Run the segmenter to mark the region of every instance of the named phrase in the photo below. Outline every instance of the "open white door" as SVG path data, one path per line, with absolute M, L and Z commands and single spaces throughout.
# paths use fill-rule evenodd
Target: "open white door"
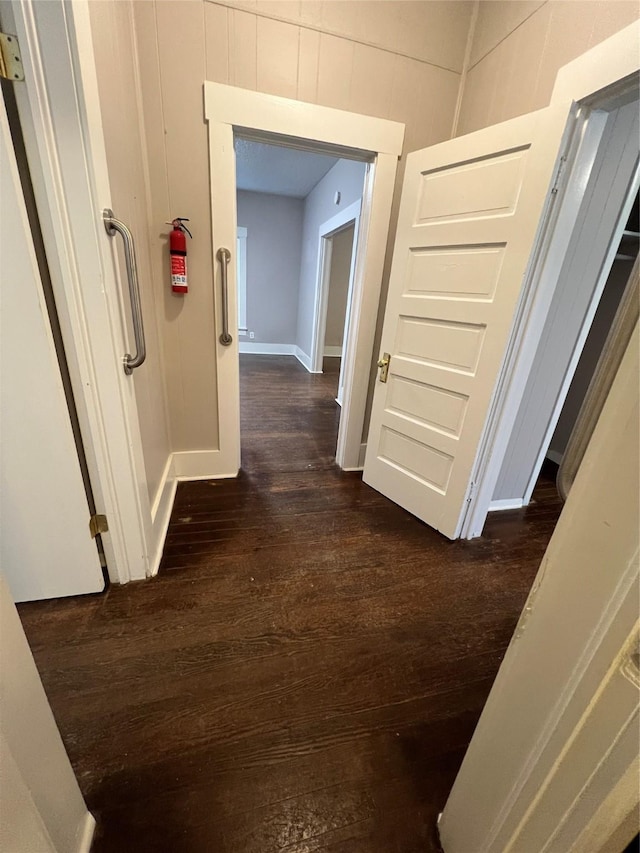
M 552 196 L 552 183 L 568 116 L 566 110 L 548 108 L 409 154 L 407 161 L 380 353 L 390 355 L 387 378 L 381 369 L 376 384 L 364 471 L 364 481 L 451 539 L 458 537 L 470 491 L 472 472 L 539 224 Z
M 3 99 L 0 103 L 0 255 L 2 270 L 0 285 L 0 442 L 1 491 L 0 564 L 15 600 L 23 601 L 102 591 L 104 583 L 97 550 L 89 531 L 89 510 L 37 263 Z

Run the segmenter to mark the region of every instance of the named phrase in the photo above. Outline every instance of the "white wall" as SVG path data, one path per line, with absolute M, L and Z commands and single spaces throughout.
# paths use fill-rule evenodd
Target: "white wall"
M 54 719 L 14 604 L 3 577 L 0 574 L 0 756 L 0 850 L 10 853 L 73 853 L 88 852 L 94 821 L 87 810 Z
M 297 335 L 298 300 L 304 200 L 271 194 L 237 191 L 237 225 L 247 228 L 247 332 L 254 332 L 255 338 L 251 341 L 248 334 L 240 337 L 241 343 L 295 344 Z
M 300 289 L 296 344 L 306 355 L 311 356 L 316 283 L 317 276 L 319 232 L 320 226 L 332 217 L 361 198 L 362 194 L 366 167 L 364 163 L 341 159 L 314 188 L 305 200 L 300 275 Z M 334 204 L 334 197 L 337 190 L 341 195 L 339 204 Z
M 324 345 L 331 348 L 342 347 L 343 342 L 352 255 L 355 230 L 354 224 L 337 233 L 332 239 L 332 249 Z

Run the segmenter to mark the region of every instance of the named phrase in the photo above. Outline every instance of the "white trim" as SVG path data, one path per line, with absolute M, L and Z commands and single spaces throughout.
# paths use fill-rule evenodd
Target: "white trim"
M 349 467 L 357 463 L 361 442 L 384 262 L 398 159 L 402 151 L 404 124 L 250 91 L 208 81 L 204 85 L 205 116 L 209 127 L 209 142 L 214 268 L 219 276 L 216 253 L 219 246 L 235 246 L 236 212 L 235 172 L 232 165 L 234 128 L 267 140 L 275 136 L 298 145 L 369 162 L 365 178 L 359 232 L 359 247 L 354 276 L 360 287 L 353 301 L 351 316 L 354 330 L 343 358 L 349 365 L 344 378 L 344 400 L 350 401 L 340 420 L 336 457 L 339 467 Z M 232 346 L 216 346 L 216 362 L 218 399 L 226 402 L 219 410 L 220 451 L 225 461 L 224 470 L 239 470 L 240 455 L 238 346 L 235 335 Z M 236 328 L 235 259 L 232 255 L 229 271 L 230 291 L 230 326 Z M 217 332 L 220 333 L 221 296 L 216 286 L 214 297 Z M 307 369 L 312 368 L 304 352 L 295 353 Z
M 163 552 L 165 542 L 174 502 L 177 485 L 177 480 L 174 474 L 174 454 L 170 454 L 165 465 L 161 479 L 151 510 L 153 541 L 155 545 L 155 553 L 150 555 L 149 576 L 155 576 L 158 571 Z
M 361 443 L 360 447 L 358 460 L 358 464 L 350 467 L 343 468 L 344 471 L 351 472 L 359 472 L 363 470 L 364 466 L 364 462 L 366 454 L 367 444 L 365 443 Z
M 296 346 L 295 348 L 294 355 L 298 360 L 305 368 L 308 372 L 313 373 L 319 372 L 312 369 L 312 364 L 311 359 L 300 347 Z
M 490 512 L 520 509 L 524 506 L 522 499 L 504 499 L 500 500 L 495 500 L 491 502 L 488 511 Z
M 343 348 L 341 345 L 335 346 L 336 345 L 330 346 L 325 345 L 323 351 L 323 357 L 342 357 Z
M 333 246 L 331 238 L 353 223 L 354 227 L 354 243 L 352 251 L 348 289 L 348 306 L 352 301 L 352 293 L 355 286 L 361 286 L 361 282 L 355 282 L 355 260 L 358 244 L 358 234 L 362 199 L 358 200 L 320 225 L 318 233 L 318 243 L 314 314 L 312 333 L 311 354 L 315 372 L 322 372 L 322 363 L 329 294 L 329 286 Z M 355 327 L 353 333 L 358 334 Z
M 513 426 L 558 281 L 585 183 L 590 173 L 606 122 L 606 115 L 577 106 L 577 100 L 585 100 L 619 83 L 638 71 L 638 43 L 640 36 L 640 23 L 636 22 L 576 59 L 560 70 L 549 109 L 568 113 L 567 129 L 560 150 L 567 160 L 558 193 L 553 196 L 556 203 L 545 211 L 521 295 L 504 361 L 471 477 L 477 485 L 462 522 L 460 535 L 468 539 L 481 535 Z
M 248 353 L 263 355 L 296 355 L 296 344 L 259 343 L 251 342 L 239 342 L 239 353 Z
M 560 465 L 563 458 L 563 454 L 548 448 L 546 452 L 545 456 L 558 465 Z M 523 503 L 529 503 L 530 495 L 528 499 L 523 500 Z
M 224 457 L 220 450 L 202 450 L 200 451 L 183 451 L 172 453 L 172 465 L 173 475 L 177 482 L 213 479 L 232 478 L 237 476 L 237 470 L 226 468 Z
M 46 3 L 11 1 L 5 25 L 19 36 L 26 81 L 15 88 L 46 250 L 92 486 L 98 511 L 107 515 L 110 530 L 102 536 L 111 581 L 121 583 L 146 577 L 149 571 L 148 546 L 150 531 L 150 515 L 133 382 L 122 370 L 122 355 L 127 349 L 122 339 L 116 267 L 112 258 L 113 247 L 102 226 L 101 211 L 111 203 L 88 8 L 86 2 L 54 0 Z
M 238 315 L 238 329 L 240 334 L 246 333 L 248 329 L 247 320 L 247 243 L 248 231 L 246 227 L 237 226 L 237 250 L 238 254 L 237 269 Z
M 404 136 L 404 124 L 304 102 L 207 81 L 204 86 L 205 118 L 210 122 L 215 121 L 242 128 L 287 136 L 374 153 L 401 155 Z
M 91 813 L 87 812 L 84 818 L 82 827 L 80 827 L 78 845 L 78 853 L 90 853 L 96 827 L 96 823 L 95 819 Z

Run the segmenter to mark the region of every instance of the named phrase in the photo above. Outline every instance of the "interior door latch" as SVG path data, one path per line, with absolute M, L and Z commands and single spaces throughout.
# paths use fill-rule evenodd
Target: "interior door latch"
M 381 382 L 386 383 L 388 378 L 388 374 L 391 355 L 385 352 L 382 357 L 378 360 L 377 365 L 380 369 L 380 373 L 379 378 Z

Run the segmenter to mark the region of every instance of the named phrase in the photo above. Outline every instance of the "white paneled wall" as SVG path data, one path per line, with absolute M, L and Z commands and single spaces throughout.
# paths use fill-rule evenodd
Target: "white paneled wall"
M 465 79 L 461 110 L 456 135 L 461 135 L 546 106 L 549 102 L 558 69 L 640 17 L 640 4 L 634 0 L 527 0 L 481 0 L 475 28 L 468 72 Z
M 112 202 L 115 215 L 129 226 L 134 235 L 147 347 L 147 360 L 133 375 L 150 504 L 154 504 L 171 449 L 163 351 L 163 314 L 157 311 L 162 283 L 152 272 L 151 248 L 156 249 L 160 227 L 149 229 L 150 210 L 147 175 L 147 155 L 144 128 L 140 120 L 140 91 L 136 83 L 137 71 L 132 8 L 129 2 L 104 3 L 100 1 L 89 6 Z M 120 276 L 124 292 L 122 296 L 123 311 L 129 316 L 129 300 L 122 245 L 119 237 L 115 242 L 120 262 Z M 128 340 L 133 344 L 133 331 L 129 328 Z
M 151 207 L 150 235 L 154 277 L 160 284 L 166 371 L 173 450 L 199 450 L 217 447 L 217 410 L 212 292 L 212 264 L 207 131 L 203 116 L 202 85 L 205 79 L 404 122 L 406 151 L 450 138 L 472 7 L 472 2 L 311 2 L 256 2 L 212 3 L 205 0 L 133 0 L 142 97 L 142 120 L 146 137 Z M 168 273 L 166 246 L 161 236 L 164 221 L 178 215 L 191 217 L 195 239 L 189 246 L 190 294 L 183 300 L 174 299 L 165 284 Z

